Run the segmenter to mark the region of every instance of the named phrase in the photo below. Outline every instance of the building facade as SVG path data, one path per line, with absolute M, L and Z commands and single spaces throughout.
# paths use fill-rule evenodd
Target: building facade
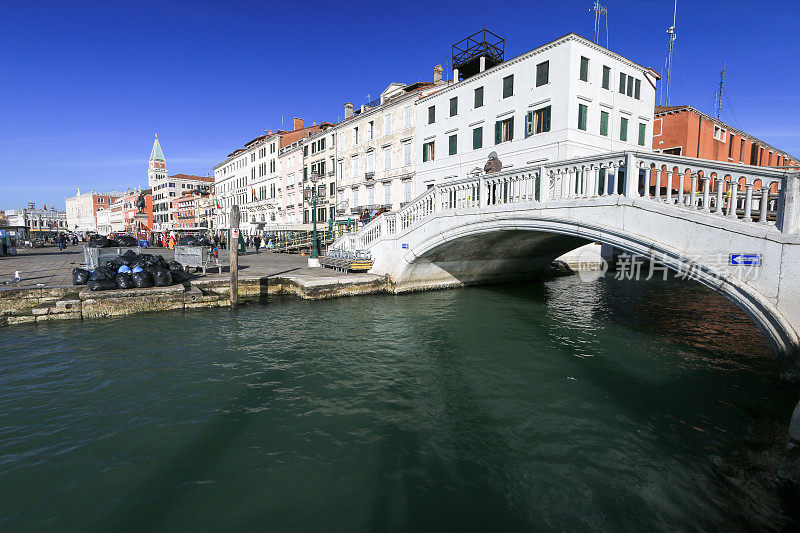
M 83 234 L 91 232 L 98 232 L 97 217 L 98 213 L 111 207 L 115 200 L 124 194 L 114 191 L 103 193 L 97 193 L 93 191 L 81 194 L 79 189 L 76 196 L 65 198 L 67 222 L 68 227 L 70 231 Z M 110 230 L 110 223 L 106 229 Z
M 272 229 L 281 229 L 279 206 L 279 192 L 286 192 L 280 187 L 285 178 L 280 167 L 280 150 L 293 145 L 322 129 L 330 127 L 329 123 L 314 124 L 305 127 L 302 119 L 294 118 L 293 123 L 294 129 L 290 131 L 279 130 L 257 137 L 233 152 L 221 163 L 214 167 L 214 185 L 217 202 L 220 207 L 217 211 L 215 223 L 216 229 L 229 229 L 229 208 L 237 204 L 240 208 L 240 228 L 246 235 Z
M 657 73 L 575 34 L 571 33 L 534 50 L 487 68 L 479 56 L 481 68 L 463 80 L 454 72 L 455 83 L 415 102 L 417 129 L 414 152 L 416 165 L 415 195 L 441 180 L 461 178 L 474 171 L 482 171 L 490 153 L 496 152 L 505 169 L 612 151 L 641 149 L 652 145 L 653 113 Z
M 153 205 L 151 189 L 137 189 L 130 192 L 123 197 L 123 210 L 124 232 L 129 233 L 135 236 L 143 236 L 152 231 L 153 223 Z M 140 193 L 143 193 L 145 201 L 144 216 L 141 215 L 139 210 L 136 206 Z
M 336 218 L 335 208 L 337 180 L 336 165 L 337 153 L 336 136 L 336 127 L 334 126 L 311 135 L 304 143 L 302 154 L 302 183 L 299 196 L 302 207 L 302 223 L 307 224 L 313 221 L 314 198 L 311 193 L 314 189 L 316 193 L 316 222 L 323 223 Z M 316 180 L 316 186 L 312 182 L 312 174 Z
M 336 214 L 340 221 L 370 215 L 379 209 L 396 210 L 412 198 L 412 183 L 415 173 L 415 142 L 417 119 L 414 109 L 415 101 L 442 88 L 448 84 L 442 80 L 442 69 L 438 65 L 434 70 L 434 82 L 417 82 L 412 84 L 392 83 L 383 91 L 378 99 L 355 110 L 350 102 L 345 104 L 345 119 L 335 127 L 336 187 Z
M 179 230 L 198 231 L 207 228 L 201 227 L 202 210 L 208 208 L 210 194 L 206 192 L 194 191 L 185 191 L 181 197 L 171 200 L 170 212 L 171 214 L 171 229 Z M 204 199 L 206 202 L 201 205 Z
M 56 211 L 51 204 L 49 210 L 45 204 L 41 209 L 36 208 L 34 203 L 30 202 L 26 208 L 22 209 L 13 209 L 5 211 L 5 223 L 2 225 L 15 226 L 22 226 L 26 227 L 32 237 L 49 237 L 59 233 L 67 233 L 68 227 L 66 212 L 62 211 Z
M 798 158 L 776 148 L 753 136 L 735 128 L 690 106 L 656 106 L 654 117 L 653 149 L 662 153 L 757 166 L 798 167 Z
M 287 226 L 297 226 L 303 223 L 303 170 L 304 166 L 303 147 L 307 139 L 303 138 L 279 149 L 278 162 L 280 177 L 280 185 L 278 189 L 278 214 L 280 223 Z

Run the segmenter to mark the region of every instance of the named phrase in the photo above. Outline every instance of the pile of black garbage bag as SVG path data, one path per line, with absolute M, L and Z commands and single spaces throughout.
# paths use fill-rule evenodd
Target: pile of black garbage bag
M 208 237 L 202 236 L 185 235 L 180 237 L 178 243 L 179 245 L 200 246 L 212 246 Z
M 130 250 L 92 271 L 80 268 L 73 269 L 73 285 L 87 285 L 91 291 L 136 288 L 161 287 L 188 281 L 190 276 L 179 262 L 175 261 L 168 262 L 160 255 L 154 256 L 146 253 L 138 254 Z
M 99 235 L 92 235 L 87 246 L 96 248 L 117 247 L 121 246 L 126 247 L 138 246 L 138 241 L 133 237 L 129 235 L 125 235 L 121 236 L 117 239 L 112 239 Z

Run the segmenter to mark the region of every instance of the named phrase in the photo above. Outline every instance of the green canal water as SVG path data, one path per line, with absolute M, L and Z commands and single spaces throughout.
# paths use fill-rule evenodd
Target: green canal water
M 618 281 L 609 275 L 587 283 L 574 276 L 540 282 L 393 296 L 356 297 L 314 302 L 284 299 L 242 309 L 153 314 L 110 320 L 3 328 L 0 332 L 0 531 L 63 530 L 269 530 L 273 531 L 512 530 L 699 530 L 784 527 L 788 521 L 771 487 L 798 390 L 778 381 L 773 357 L 762 335 L 744 315 L 722 297 L 691 283 Z

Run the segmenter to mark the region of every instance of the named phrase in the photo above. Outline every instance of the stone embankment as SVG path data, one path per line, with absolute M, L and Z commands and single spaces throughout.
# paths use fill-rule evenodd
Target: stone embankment
M 0 326 L 57 320 L 76 319 L 90 319 L 129 315 L 149 312 L 201 308 L 224 307 L 229 305 L 230 285 L 225 279 L 199 279 L 175 286 L 93 292 L 84 286 L 40 287 L 28 287 L 0 290 Z M 305 299 L 322 299 L 345 296 L 389 292 L 387 278 L 366 274 L 337 277 L 292 276 L 240 277 L 238 290 L 240 303 L 264 301 L 270 295 L 293 295 Z

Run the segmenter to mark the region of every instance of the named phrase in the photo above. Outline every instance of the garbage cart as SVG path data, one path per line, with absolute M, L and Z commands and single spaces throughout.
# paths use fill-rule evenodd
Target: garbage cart
M 206 246 L 176 245 L 174 252 L 175 261 L 179 262 L 187 269 L 190 267 L 201 268 L 205 276 L 207 268 L 217 268 L 221 275 L 223 265 L 219 258 L 212 253 L 212 247 Z

